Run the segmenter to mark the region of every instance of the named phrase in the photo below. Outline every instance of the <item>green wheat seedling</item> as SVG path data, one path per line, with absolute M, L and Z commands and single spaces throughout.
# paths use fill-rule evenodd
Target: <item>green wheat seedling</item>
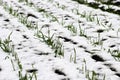
M 50 20 L 50 22 L 55 22 L 59 23 L 59 21 L 57 17 L 47 12 L 44 12 L 43 15 L 43 17 L 51 19 Z
M 36 25 L 34 26 L 31 21 L 27 21 L 27 23 L 25 24 L 27 28 L 33 29 L 31 28 L 36 28 Z
M 12 33 L 13 32 L 11 32 L 8 37 L 4 40 L 0 39 L 0 47 L 4 52 L 11 53 L 12 51 L 12 47 L 10 37 Z
M 19 80 L 37 80 L 36 72 L 34 72 L 30 74 L 31 73 L 26 73 L 24 76 L 21 72 L 21 71 L 18 72 L 19 78 Z
M 101 21 L 98 17 L 97 15 L 95 19 L 97 24 L 101 26 L 106 27 L 104 23 L 102 22 Z
M 6 5 L 8 4 L 4 4 L 4 9 L 14 16 L 18 18 L 22 24 L 23 24 L 30 29 L 38 27 L 37 26 L 37 24 L 33 25 L 35 24 L 32 24 L 32 22 L 28 20 L 29 19 L 25 16 L 22 15 L 24 14 L 18 14 L 18 11 L 17 10 L 13 10 L 13 9 L 10 5 L 10 7 Z
M 19 80 L 29 80 L 28 77 L 28 75 L 26 74 L 23 76 L 20 70 L 18 73 L 19 76 Z
M 51 17 L 51 22 L 58 22 L 59 24 L 59 21 L 57 17 L 51 14 L 49 14 Z
M 87 79 L 90 80 L 98 80 L 99 76 L 93 71 L 92 72 L 88 71 L 87 70 L 86 77 Z M 103 78 L 102 80 L 104 80 Z
M 112 28 L 112 23 L 107 24 L 103 22 L 102 21 L 100 25 L 104 27 L 105 29 L 106 27 L 106 31 L 114 30 L 114 28 Z
M 89 80 L 99 80 L 99 78 L 99 75 L 94 71 L 89 71 L 87 68 L 86 60 L 85 59 L 83 60 L 84 64 L 82 67 L 82 70 L 81 70 L 84 75 L 85 73 L 85 77 Z M 102 75 L 102 79 L 100 79 L 101 80 L 105 80 L 105 74 L 103 77 Z
M 98 36 L 95 38 L 89 38 L 90 41 L 94 46 L 101 45 L 101 48 L 103 48 L 103 42 L 101 37 L 101 33 L 105 30 L 99 29 L 97 31 Z
M 38 30 L 36 34 L 35 34 L 38 38 L 43 39 L 41 40 L 50 46 L 52 46 L 54 42 L 52 39 L 53 39 L 54 35 L 54 33 L 51 37 L 49 32 L 48 31 L 48 36 L 43 34 L 43 33 L 40 29 L 39 32 Z
M 78 63 L 76 61 L 76 49 L 74 47 L 74 63 Z
M 13 9 L 10 5 L 10 7 L 8 7 L 9 14 L 12 14 L 13 13 Z
M 39 12 L 47 13 L 47 11 L 45 9 L 41 8 L 38 7 L 33 4 L 35 3 L 31 3 L 33 2 L 26 0 L 21 1 L 27 3 L 25 4 L 31 7 L 33 7 L 31 6 L 35 7 L 35 9 Z
M 50 15 L 46 12 L 45 12 L 41 15 L 45 18 L 50 18 Z M 39 10 L 38 11 L 39 13 Z
M 18 71 L 19 80 L 37 80 L 36 72 L 31 73 L 27 73 L 27 72 L 23 75 L 21 71 Z
M 24 1 L 26 2 L 28 6 L 33 7 L 31 6 L 35 7 L 35 9 L 39 12 L 41 12 L 46 13 L 47 11 L 45 9 L 38 7 L 35 5 L 30 1 Z
M 98 36 L 98 45 L 102 45 L 103 43 L 101 40 L 101 33 L 105 31 L 103 29 L 99 29 L 97 30 Z
M 64 17 L 62 15 L 61 25 L 64 26 L 65 22 L 64 21 Z
M 86 18 L 87 14 L 85 11 L 81 14 L 79 15 L 84 18 L 85 16 Z
M 61 5 L 58 3 L 56 3 L 57 7 L 62 9 L 63 10 L 67 7 L 65 5 Z
M 77 28 L 72 24 L 74 23 L 71 24 L 64 27 L 66 28 L 74 34 L 77 35 Z
M 93 22 L 94 20 L 95 22 L 95 17 L 91 14 L 93 13 L 91 11 L 86 17 L 87 21 Z
M 25 16 L 22 15 L 20 15 L 18 17 L 21 23 L 26 24 L 27 23 L 27 18 L 25 18 Z M 23 18 L 24 17 L 24 18 Z
M 15 61 L 12 63 L 16 63 L 18 68 L 18 72 L 19 80 L 37 80 L 36 72 L 31 73 L 31 75 L 29 72 L 29 75 L 26 71 L 26 74 L 21 73 L 23 72 L 23 66 L 16 52 L 16 55 L 13 57 L 15 57 Z M 15 68 L 15 67 L 14 66 L 14 68 Z
M 76 14 L 79 15 L 81 15 L 82 16 L 79 11 L 79 9 L 75 9 L 77 8 L 74 9 Z M 79 8 L 79 7 L 78 6 L 78 8 Z
M 113 57 L 116 61 L 120 61 L 120 50 L 119 49 L 115 50 L 108 49 L 108 53 L 112 54 L 111 55 L 112 57 L 113 55 Z
M 37 11 L 39 12 L 43 12 L 43 16 L 50 19 L 50 22 L 58 22 L 59 24 L 59 21 L 57 17 L 51 14 L 46 11 L 44 10 L 46 9 L 36 7 L 34 4 L 31 5 L 32 2 L 31 2 L 27 0 L 24 1 L 28 4 L 27 5 L 31 6 L 30 7 L 33 6 L 34 6 Z
M 5 60 L 8 59 L 10 60 L 12 65 L 13 71 L 16 71 L 16 67 L 13 59 L 12 58 L 11 59 L 9 55 L 5 57 Z
M 95 18 L 92 14 L 92 13 L 91 11 L 88 15 L 85 11 L 82 13 L 80 13 L 78 9 L 74 9 L 77 15 L 79 15 L 84 18 L 86 18 L 87 21 L 92 21 L 90 22 L 97 21 L 95 22 L 99 25 L 101 25 L 101 21 L 100 20 L 97 16 Z
M 42 8 L 37 8 L 36 6 L 36 8 L 38 12 L 41 12 L 45 13 L 46 11 L 46 10 Z
M 72 62 L 73 61 L 73 57 L 71 53 L 70 58 L 70 62 Z
M 83 60 L 84 64 L 82 67 L 83 74 L 85 74 L 86 74 L 87 70 L 86 60 L 85 59 Z M 86 76 L 87 75 L 85 75 L 85 76 Z
M 89 70 L 87 69 L 86 60 L 85 59 L 83 60 L 84 64 L 82 68 L 83 74 L 85 74 L 85 77 L 89 80 L 97 80 L 95 78 L 96 76 L 94 71 L 92 72 L 92 76 L 90 76 L 91 74 Z
M 91 22 L 95 21 L 95 17 L 91 14 L 93 13 L 91 11 L 88 15 L 85 11 L 81 14 L 80 15 L 81 17 L 86 18 L 86 20 Z
M 103 42 L 99 39 L 101 38 L 89 38 L 91 44 L 96 47 L 96 46 L 100 45 L 102 50 L 103 46 Z
M 55 57 L 59 56 L 60 58 L 60 56 L 64 57 L 64 48 L 60 41 L 59 42 L 59 38 L 58 40 L 54 40 L 54 45 L 53 43 L 52 49 L 54 49 L 55 55 Z
M 18 75 L 19 75 L 19 80 L 37 80 L 36 72 L 34 72 L 32 74 L 28 74 L 28 73 L 24 74 L 22 72 L 23 72 L 23 66 L 20 60 L 20 58 L 18 57 L 18 54 L 14 51 L 14 49 L 12 49 L 13 50 L 12 53 L 13 55 L 12 55 L 13 58 L 10 59 L 11 60 L 11 64 L 12 64 L 13 69 L 15 72 L 16 70 L 18 71 Z M 15 63 L 17 66 L 15 66 Z M 14 48 L 14 47 L 13 47 Z M 9 58 L 9 57 L 8 58 Z M 17 69 L 18 69 L 18 70 Z
M 12 54 L 15 54 L 12 56 L 14 58 L 14 60 L 11 59 L 11 62 L 13 67 L 13 70 L 15 70 L 16 71 L 16 69 L 18 69 L 18 73 L 19 73 L 19 80 L 22 80 L 21 78 L 23 78 L 22 76 L 20 76 L 20 74 L 22 75 L 22 71 L 23 71 L 23 66 L 19 58 L 17 53 L 15 51 L 12 51 Z M 15 64 L 18 66 L 15 66 Z M 13 47 L 14 48 L 14 47 Z M 14 50 L 14 49 L 13 50 Z M 27 80 L 27 79 L 26 80 Z
M 92 15 L 92 13 L 91 11 L 88 15 L 85 11 L 81 13 L 79 13 L 78 9 L 73 9 L 75 10 L 77 15 L 79 15 L 84 18 L 86 18 L 87 21 L 94 22 L 94 21 L 99 25 L 103 25 L 101 26 L 106 27 L 104 23 L 102 23 L 100 19 L 99 19 L 97 15 L 96 17 Z M 111 26 L 110 24 L 109 27 Z
M 57 17 L 47 12 L 45 9 L 36 7 L 33 3 L 32 5 L 29 4 L 33 2 L 30 2 L 27 0 L 27 2 L 25 1 L 27 4 L 28 5 L 31 7 L 32 6 L 34 6 L 37 11 L 39 12 L 43 12 L 43 16 L 52 20 L 49 21 L 54 22 L 58 22 L 59 24 L 59 21 Z
M 18 69 L 19 71 L 18 72 L 19 76 L 19 80 L 33 80 L 33 75 L 35 75 L 35 72 L 32 76 L 28 76 L 28 74 L 23 75 L 22 73 L 23 69 L 22 64 L 17 54 L 14 50 L 14 46 L 12 46 L 11 42 L 10 37 L 12 33 L 12 31 L 7 38 L 8 39 L 2 40 L 0 38 L 0 48 L 4 51 L 8 53 L 11 53 L 12 54 L 12 58 L 13 56 L 15 60 L 11 59 L 10 60 L 13 67 L 13 71 L 14 70 Z M 7 4 L 4 4 L 4 9 L 14 16 L 18 17 L 21 21 L 21 23 L 26 24 L 27 22 L 27 25 L 31 26 L 30 22 L 29 24 L 26 18 L 22 17 L 19 16 L 21 15 L 18 15 L 17 11 L 13 10 L 12 7 L 7 6 Z M 17 65 L 17 66 L 16 68 L 14 63 L 18 64 Z M 37 80 L 36 76 L 34 79 L 35 80 Z
M 28 80 L 37 80 L 36 72 L 33 72 L 33 73 L 29 75 L 29 77 L 30 79 Z
M 112 23 L 111 22 L 108 26 L 110 29 L 112 27 Z
M 112 23 L 110 23 L 106 26 L 108 27 L 107 31 L 112 30 L 114 30 L 114 28 L 112 28 Z
M 98 25 L 101 25 L 100 19 L 97 17 L 96 16 L 96 21 Z
M 103 23 L 100 24 L 105 28 L 106 28 L 106 25 Z
M 117 33 L 117 38 L 119 36 L 120 28 L 118 28 Z
M 11 63 L 14 71 L 16 70 L 15 67 L 14 61 L 11 59 Z
M 7 58 L 10 59 L 11 63 L 13 67 L 14 72 L 15 70 L 14 60 L 13 62 L 12 58 L 11 60 L 9 56 L 13 57 L 14 57 L 15 61 L 17 61 L 20 69 L 22 69 L 20 66 L 20 62 L 18 57 L 17 54 L 18 53 L 15 53 L 14 49 L 14 45 L 13 47 L 11 43 L 12 41 L 11 42 L 10 37 L 12 33 L 12 31 L 7 38 L 8 39 L 3 40 L 5 41 L 0 40 L 0 46 L 2 50 L 10 54 L 9 55 L 8 57 L 7 55 L 6 60 Z
M 27 0 L 24 1 L 28 4 L 27 5 L 31 6 L 29 7 L 34 6 L 38 12 L 43 12 L 44 14 L 43 15 L 47 18 L 51 19 L 50 22 L 58 22 L 59 24 L 59 21 L 57 17 L 51 14 L 46 11 L 44 10 L 46 9 L 36 7 L 33 3 L 32 5 L 29 4 L 33 2 L 30 2 Z
M 90 39 L 90 43 L 92 43 L 92 45 L 97 46 L 99 44 L 98 39 L 94 38 L 96 39 L 90 38 L 88 39 Z
M 2 4 L 5 10 L 9 12 L 9 14 L 12 14 L 14 16 L 18 16 L 18 12 L 17 14 L 18 10 L 13 10 L 12 6 L 8 6 L 7 3 L 4 3 Z
M 41 30 L 39 31 L 36 32 L 38 33 L 34 34 L 49 46 L 53 49 L 55 53 L 55 57 L 60 56 L 64 56 L 64 50 L 63 46 L 59 40 L 60 39 L 53 39 L 54 37 L 54 33 L 51 37 L 50 34 L 50 30 L 48 28 L 48 35 L 44 35 L 42 31 Z
M 27 28 L 32 29 L 36 29 L 37 27 L 37 22 L 36 24 L 32 24 L 32 22 L 28 20 L 28 18 L 22 15 L 19 15 L 18 17 L 21 23 L 25 25 Z
M 19 58 L 17 53 L 14 51 L 14 46 L 11 45 L 14 45 L 12 44 L 12 40 L 10 38 L 12 33 L 12 31 L 5 40 L 2 40 L 0 39 L 0 47 L 4 51 L 8 53 L 9 53 L 8 56 L 7 55 L 5 59 L 10 59 L 14 71 L 16 71 L 17 68 L 19 70 L 19 80 L 33 80 L 33 78 L 34 76 L 33 75 L 35 75 L 35 73 L 31 76 L 31 79 L 27 79 L 27 77 L 26 77 L 27 75 L 25 75 L 24 77 L 22 76 L 23 67 L 22 64 Z M 17 67 L 15 65 L 17 65 Z M 37 80 L 37 79 L 34 79 Z M 36 78 L 36 77 L 35 78 Z
M 23 15 L 19 15 L 19 17 L 18 17 L 21 23 L 23 23 L 27 28 L 32 29 L 36 29 L 37 27 L 37 22 L 36 24 L 32 24 L 32 22 L 28 20 L 28 18 L 27 17 L 23 17 Z
M 12 51 L 12 53 L 13 54 L 12 57 L 14 57 L 15 62 L 17 64 L 18 69 L 21 71 L 23 70 L 22 64 L 18 56 L 18 54 L 15 51 Z M 13 47 L 14 48 L 14 47 Z M 14 49 L 13 50 L 14 50 Z
M 70 62 L 74 61 L 72 62 L 77 63 L 76 58 L 76 49 L 74 47 L 74 56 L 70 55 Z
M 85 32 L 85 29 L 83 30 L 80 25 L 79 23 L 79 35 L 84 37 L 87 38 L 88 38 Z

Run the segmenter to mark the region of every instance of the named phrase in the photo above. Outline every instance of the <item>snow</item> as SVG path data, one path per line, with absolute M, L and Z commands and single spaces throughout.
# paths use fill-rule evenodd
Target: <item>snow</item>
M 12 32 L 10 39 L 13 41 L 11 43 L 14 47 L 14 49 L 18 56 L 23 68 L 22 73 L 25 74 L 28 70 L 33 69 L 37 69 L 36 76 L 37 74 L 37 80 L 89 80 L 86 76 L 88 70 L 90 75 L 91 75 L 92 71 L 94 71 L 99 75 L 98 80 L 102 80 L 105 74 L 105 80 L 119 80 L 120 76 L 116 75 L 117 73 L 120 74 L 120 70 L 119 68 L 120 64 L 119 59 L 116 60 L 109 52 L 109 50 L 114 51 L 114 50 L 118 50 L 118 52 L 120 47 L 119 45 L 120 35 L 119 31 L 120 27 L 120 16 L 115 14 L 110 13 L 101 11 L 100 9 L 94 9 L 83 4 L 80 4 L 74 1 L 70 0 L 27 0 L 32 2 L 34 6 L 30 6 L 24 2 L 19 2 L 19 0 L 2 0 L 4 5 L 4 2 L 5 4 L 10 5 L 13 9 L 17 10 L 18 8 L 18 13 L 23 12 L 24 17 L 28 17 L 28 21 L 31 21 L 37 23 L 38 27 L 38 29 L 31 29 L 26 27 L 25 24 L 21 23 L 19 18 L 14 16 L 4 9 L 3 5 L 0 5 L 0 38 L 1 40 L 5 40 L 9 35 Z M 19 68 L 16 62 L 17 62 L 13 56 L 6 52 L 4 52 L 0 47 L 0 80 L 19 80 L 19 78 L 18 74 Z M 48 45 L 35 35 L 38 30 L 42 31 L 44 35 L 48 36 L 48 30 L 50 30 L 50 36 L 55 35 L 52 39 L 57 39 L 59 36 L 64 37 L 63 39 L 59 38 L 60 41 L 63 46 L 64 53 L 64 57 L 60 56 L 55 57 L 55 53 L 51 46 Z M 102 45 L 96 45 L 95 46 L 94 41 L 98 41 L 99 37 L 97 31 L 98 29 L 102 29 L 104 30 L 100 35 L 100 40 L 102 39 L 106 39 L 103 43 Z M 72 24 L 72 22 L 77 31 L 77 33 L 73 33 L 64 26 L 66 26 Z M 80 36 L 79 31 L 79 23 L 80 25 L 82 30 L 85 30 L 85 34 L 90 38 L 83 37 L 85 36 Z M 90 21 L 87 19 L 90 13 L 91 13 L 92 16 L 95 16 L 95 20 L 94 21 Z M 91 57 L 95 55 L 104 59 L 104 61 L 100 61 Z M 76 13 L 77 8 L 80 14 L 82 14 L 87 13 L 86 17 L 82 17 Z M 45 9 L 46 13 L 37 11 L 37 8 L 40 8 Z M 97 24 L 96 16 L 100 20 L 100 24 Z M 54 71 L 58 70 L 62 72 L 63 73 L 62 75 Z M 57 21 L 53 21 L 53 16 L 57 18 L 59 20 Z M 36 16 L 38 18 L 36 18 L 32 16 L 28 16 L 28 14 L 32 14 Z M 11 60 L 13 61 L 15 66 L 15 70 L 14 71 L 13 66 Z M 95 0 L 90 0 L 87 2 L 92 2 Z M 110 46 L 112 45 L 116 45 L 112 47 L 110 47 Z M 76 59 L 76 63 L 74 63 L 75 58 Z M 109 25 L 112 24 L 110 29 Z M 62 7 L 66 7 L 63 10 Z M 7 19 L 10 21 L 5 21 Z M 69 40 L 65 40 L 65 38 L 67 39 Z M 27 72 L 30 74 L 32 73 Z M 87 70 L 84 69 L 86 68 Z

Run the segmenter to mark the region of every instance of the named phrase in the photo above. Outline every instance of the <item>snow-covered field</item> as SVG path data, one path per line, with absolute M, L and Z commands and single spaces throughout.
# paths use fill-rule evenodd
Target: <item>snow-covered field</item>
M 81 4 L 76 1 L 80 0 L 0 0 L 0 80 L 120 80 L 120 16 L 120 12 L 114 13 L 120 10 L 120 5 L 115 6 L 115 1 L 111 5 L 107 6 L 107 4 L 103 2 L 99 3 L 99 8 L 95 9 L 87 4 Z M 106 7 L 111 9 L 111 6 L 116 10 L 114 11 L 105 11 Z M 88 2 L 96 2 L 93 0 L 88 0 Z M 101 6 L 104 7 L 104 11 L 101 10 Z

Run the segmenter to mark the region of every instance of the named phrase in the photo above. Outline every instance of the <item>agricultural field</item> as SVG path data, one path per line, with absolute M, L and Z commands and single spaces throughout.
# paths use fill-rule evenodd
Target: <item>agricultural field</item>
M 120 0 L 0 0 L 0 80 L 120 80 Z

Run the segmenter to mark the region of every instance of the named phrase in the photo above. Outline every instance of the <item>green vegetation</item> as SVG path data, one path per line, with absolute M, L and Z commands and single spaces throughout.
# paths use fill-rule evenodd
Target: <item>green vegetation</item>
M 46 34 L 43 29 L 43 26 L 40 30 L 38 29 L 42 26 L 38 26 L 37 21 L 34 25 L 31 20 L 30 22 L 26 14 L 21 14 L 17 11 L 20 9 L 14 11 L 13 6 L 8 6 L 8 4 L 6 3 L 4 3 L 0 0 L 0 4 L 2 4 L 4 8 L 8 13 L 17 18 L 20 22 L 21 23 L 27 27 L 28 29 L 36 31 L 35 36 L 38 39 L 42 42 L 43 42 L 47 45 L 53 50 L 55 57 L 60 57 L 64 58 L 65 52 L 63 43 L 60 38 L 58 38 L 54 32 L 53 34 L 48 26 L 48 30 L 45 26 L 45 28 L 47 32 Z M 47 18 L 48 19 L 50 23 L 56 22 L 57 23 L 65 28 L 73 34 L 76 36 L 84 38 L 83 37 L 91 44 L 95 46 L 92 47 L 99 47 L 99 46 L 103 47 L 102 35 L 101 35 L 104 31 L 103 29 L 99 29 L 96 31 L 95 31 L 97 36 L 96 37 L 92 37 L 87 35 L 87 31 L 86 27 L 85 27 L 80 23 L 75 20 L 78 25 L 79 26 L 74 25 L 74 23 L 71 23 L 67 25 L 65 25 L 64 17 L 62 14 L 62 16 L 59 20 L 58 16 L 54 15 L 52 12 L 48 12 L 46 9 L 42 8 L 36 7 L 34 3 L 33 3 L 28 0 L 19 0 L 19 2 L 25 2 L 27 6 L 31 7 L 35 7 L 34 8 L 36 12 L 41 13 L 43 18 Z M 10 38 L 12 32 L 11 32 L 8 37 L 4 40 L 0 39 L 0 47 L 4 52 L 9 53 L 8 59 L 10 59 L 14 71 L 18 71 L 17 73 L 19 77 L 19 80 L 37 80 L 37 74 L 36 72 L 32 72 L 32 74 L 27 72 L 24 75 L 23 72 L 23 66 L 21 61 L 20 60 L 19 56 L 14 50 L 14 46 L 12 45 L 12 41 Z M 98 26 L 104 27 L 106 31 L 115 30 L 112 28 L 113 24 L 112 23 L 106 24 L 97 16 L 92 12 L 85 12 L 80 13 L 79 9 L 73 9 L 70 11 L 74 13 L 78 16 L 85 19 L 88 22 L 92 24 L 93 23 L 94 23 Z M 82 70 L 85 75 L 85 77 L 89 80 L 96 80 L 100 77 L 99 76 L 95 71 L 90 71 L 87 69 L 87 65 L 85 59 L 84 61 L 84 65 Z M 107 52 L 111 54 L 114 58 L 116 61 L 120 61 L 120 51 L 119 49 L 115 50 L 108 49 L 108 51 Z M 87 0 L 75 0 L 73 1 L 77 1 L 82 4 L 83 4 L 96 8 L 98 8 L 99 4 L 97 3 L 88 3 Z M 77 64 L 77 53 L 75 48 L 71 51 L 73 51 L 73 54 L 70 55 L 70 62 Z M 62 5 L 61 6 L 58 2 L 57 5 L 56 3 L 57 7 L 63 10 L 67 9 L 66 8 L 66 6 Z M 108 6 L 109 9 L 108 10 L 104 10 L 110 12 L 111 10 L 111 6 Z M 106 48 L 101 48 L 101 52 L 103 49 L 105 52 Z M 120 30 L 118 28 L 117 35 L 117 37 Z M 105 76 L 104 75 L 102 80 L 105 80 Z M 48 0 L 51 2 L 54 0 Z M 100 1 L 101 0 L 98 0 L 102 3 L 104 3 Z M 75 45 L 73 44 L 73 46 L 77 46 Z M 12 56 L 13 58 L 13 59 L 11 58 Z M 39 22 L 39 17 L 38 20 Z M 106 4 L 105 2 L 104 4 Z M 79 19 L 78 20 L 79 22 Z
M 102 0 L 96 0 L 96 2 L 89 2 L 86 0 L 74 0 L 72 1 L 76 1 L 81 4 L 84 4 L 90 7 L 97 9 L 102 9 L 100 10 L 104 11 L 116 14 L 120 15 L 120 11 L 118 10 L 116 10 L 112 7 L 109 6 L 115 5 L 120 6 L 118 4 L 114 4 L 114 1 L 112 4 L 112 0 L 109 0 L 106 2 Z M 105 4 L 103 5 L 107 4 L 105 5 L 109 7 L 107 8 L 103 6 L 100 7 L 101 4 Z M 100 2 L 102 3 L 99 3 Z
M 53 49 L 55 53 L 55 57 L 60 56 L 64 56 L 64 50 L 63 46 L 59 40 L 60 39 L 54 39 L 54 34 L 52 34 L 52 37 L 50 31 L 48 28 L 48 35 L 44 35 L 44 33 L 40 30 L 38 30 L 36 34 L 35 34 L 38 38 L 44 42 Z
M 9 36 L 4 40 L 0 39 L 0 47 L 3 51 L 8 53 L 12 52 L 12 47 L 10 37 L 12 33 L 12 31 Z

